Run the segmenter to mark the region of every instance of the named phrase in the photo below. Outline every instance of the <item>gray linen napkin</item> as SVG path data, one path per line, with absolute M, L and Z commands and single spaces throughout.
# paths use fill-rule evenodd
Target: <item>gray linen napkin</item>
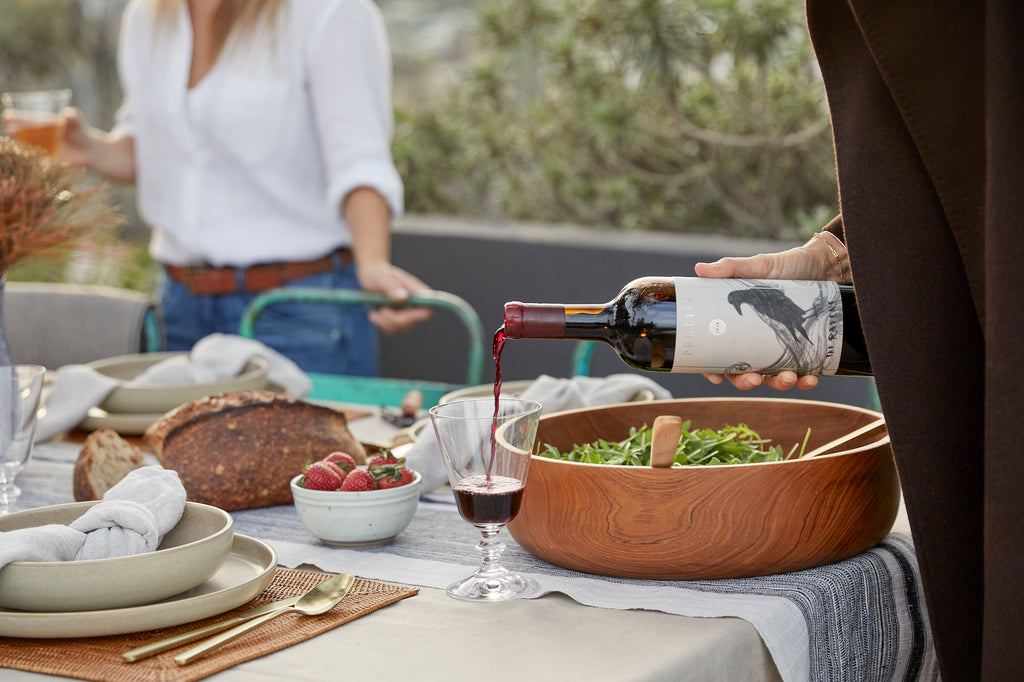
M 624 373 L 600 377 L 578 376 L 570 378 L 555 378 L 545 375 L 540 376 L 527 387 L 518 397 L 538 401 L 542 406 L 542 415 L 572 409 L 628 402 L 635 399 L 645 391 L 649 391 L 655 400 L 669 399 L 673 396 L 669 391 L 649 378 L 638 375 Z M 419 435 L 405 455 L 406 466 L 419 472 L 423 480 L 421 496 L 426 496 L 448 482 L 447 475 L 433 428 L 429 425 Z
M 102 501 L 92 506 L 80 517 L 67 526 L 57 524 L 0 532 L 0 570 L 8 563 L 16 561 L 63 561 L 97 559 L 134 555 L 155 550 L 167 532 L 177 524 L 184 512 L 186 493 L 177 472 L 157 466 L 147 466 L 133 471 L 107 492 Z
M 268 364 L 267 380 L 282 386 L 291 397 L 303 398 L 309 394 L 312 388 L 312 381 L 296 364 L 285 356 L 256 340 L 230 334 L 216 333 L 200 339 L 193 347 L 188 356 L 181 355 L 153 365 L 133 380 L 132 384 L 151 385 L 185 385 L 195 383 L 206 383 L 225 379 L 239 375 L 251 359 L 257 357 L 264 359 Z
M 230 334 L 212 334 L 198 341 L 189 354 L 181 354 L 155 364 L 126 384 L 159 386 L 184 385 L 217 381 L 237 376 L 254 356 L 262 358 L 268 362 L 268 380 L 282 387 L 291 397 L 304 398 L 312 389 L 312 381 L 294 362 L 258 341 Z M 45 410 L 38 422 L 35 441 L 43 442 L 76 426 L 86 417 L 90 409 L 100 404 L 122 382 L 104 375 L 85 365 L 68 365 L 59 369 L 52 388 L 45 397 Z

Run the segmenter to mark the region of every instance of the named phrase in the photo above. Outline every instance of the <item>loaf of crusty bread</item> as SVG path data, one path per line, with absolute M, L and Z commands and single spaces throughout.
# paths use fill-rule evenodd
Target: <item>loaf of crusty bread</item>
M 362 464 L 366 459 L 365 449 L 348 430 L 345 414 L 328 407 L 293 399 L 281 394 L 259 391 L 245 391 L 206 397 L 175 409 L 148 429 L 146 435 L 163 466 L 178 473 L 191 501 L 209 504 L 230 511 L 292 503 L 289 480 L 303 471 L 305 463 L 321 459 L 338 450 L 346 452 Z
M 145 465 L 142 450 L 123 438 L 111 428 L 103 428 L 90 433 L 84 441 L 73 471 L 73 493 L 76 501 L 99 500 L 111 488 L 130 472 Z
M 284 394 L 260 390 L 245 390 L 207 396 L 184 404 L 168 412 L 145 430 L 144 437 L 151 447 L 153 453 L 159 456 L 162 450 L 163 441 L 172 429 L 197 415 L 215 411 L 226 407 L 243 405 L 251 403 L 267 403 L 276 400 L 295 401 Z

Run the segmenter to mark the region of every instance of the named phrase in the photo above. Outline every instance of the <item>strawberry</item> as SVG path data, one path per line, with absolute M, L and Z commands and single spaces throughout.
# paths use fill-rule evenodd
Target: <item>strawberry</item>
M 414 476 L 412 472 L 404 466 L 392 464 L 378 466 L 371 466 L 369 470 L 373 475 L 376 480 L 378 489 L 385 489 L 399 487 L 413 482 Z
M 377 487 L 373 476 L 365 469 L 354 469 L 347 476 L 340 489 L 342 491 L 350 491 L 355 492 L 373 490 Z
M 392 464 L 401 464 L 405 461 L 396 457 L 392 454 L 390 450 L 383 450 L 378 454 L 373 456 L 368 462 L 368 466 L 382 466 Z
M 308 489 L 312 490 L 333 491 L 340 488 L 343 481 L 344 473 L 340 471 L 338 467 L 332 464 L 324 462 L 315 462 L 307 467 L 304 473 L 302 481 L 302 485 Z
M 343 471 L 347 473 L 356 468 L 356 463 L 353 457 L 343 452 L 333 452 L 321 461 L 332 463 L 334 464 Z

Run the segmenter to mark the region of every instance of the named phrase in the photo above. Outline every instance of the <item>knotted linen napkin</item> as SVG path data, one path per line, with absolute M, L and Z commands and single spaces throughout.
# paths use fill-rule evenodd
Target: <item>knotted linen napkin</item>
M 166 533 L 176 526 L 185 510 L 186 494 L 177 472 L 157 466 L 147 466 L 132 471 L 106 493 L 103 500 L 92 506 L 81 516 L 68 525 L 53 524 L 4 532 L 0 532 L 0 570 L 8 563 L 16 561 L 43 561 L 47 562 L 100 559 L 139 554 L 156 550 Z
M 542 415 L 566 410 L 628 402 L 644 391 L 650 391 L 656 400 L 673 398 L 669 391 L 645 376 L 623 373 L 600 377 L 578 376 L 567 378 L 558 378 L 542 375 L 535 380 L 517 397 L 540 402 Z M 405 455 L 406 466 L 420 473 L 423 481 L 421 497 L 430 494 L 448 481 L 437 438 L 431 426 L 421 432 Z
M 268 381 L 284 388 L 288 395 L 303 399 L 312 389 L 312 381 L 293 361 L 256 340 L 228 334 L 212 334 L 197 341 L 190 353 L 174 356 L 153 365 L 126 385 L 170 386 L 213 382 L 237 376 L 252 358 L 259 357 L 268 362 Z M 39 419 L 35 439 L 42 442 L 77 426 L 86 416 L 91 408 L 100 404 L 116 387 L 123 385 L 121 381 L 104 375 L 85 365 L 67 365 L 59 369 L 52 389 L 45 398 L 45 412 Z

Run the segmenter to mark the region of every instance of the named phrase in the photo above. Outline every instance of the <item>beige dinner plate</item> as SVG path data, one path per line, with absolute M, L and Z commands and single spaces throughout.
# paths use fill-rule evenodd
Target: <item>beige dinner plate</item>
M 265 358 L 252 357 L 239 375 L 208 382 L 170 385 L 160 384 L 134 384 L 134 380 L 148 370 L 160 363 L 178 358 L 183 360 L 189 356 L 187 352 L 155 352 L 116 356 L 91 362 L 86 365 L 102 375 L 121 381 L 119 385 L 113 389 L 100 405 L 107 412 L 119 414 L 144 414 L 163 413 L 180 405 L 209 395 L 242 390 L 259 390 L 266 388 L 269 365 Z
M 442 396 L 439 402 L 443 404 L 457 400 L 493 397 L 494 391 L 493 384 L 481 384 L 457 389 Z M 501 392 L 502 396 L 517 397 L 533 384 L 535 380 L 517 380 L 503 382 Z
M 148 427 L 164 416 L 165 413 L 153 414 L 111 413 L 98 407 L 89 408 L 86 418 L 77 427 L 83 430 L 92 431 L 102 428 L 109 428 L 123 435 L 143 435 Z M 287 394 L 286 388 L 274 382 L 269 382 L 263 390 Z
M 493 383 L 465 387 L 448 393 L 441 397 L 439 402 L 443 404 L 457 400 L 493 397 Z M 536 380 L 516 380 L 504 382 L 502 386 L 501 395 L 509 397 L 518 397 L 528 389 Z M 654 400 L 654 393 L 649 389 L 643 388 L 631 397 L 628 402 L 646 402 Z
M 27 612 L 0 608 L 0 636 L 36 638 L 89 637 L 132 633 L 189 623 L 234 609 L 259 595 L 272 581 L 277 562 L 277 553 L 267 543 L 235 533 L 231 552 L 218 572 L 202 585 L 165 600 L 144 606 L 94 611 L 68 612 Z
M 161 418 L 164 414 L 113 414 L 95 406 L 89 410 L 85 419 L 79 424 L 79 428 L 89 431 L 105 428 L 109 428 L 123 435 L 142 435 L 148 427 Z

